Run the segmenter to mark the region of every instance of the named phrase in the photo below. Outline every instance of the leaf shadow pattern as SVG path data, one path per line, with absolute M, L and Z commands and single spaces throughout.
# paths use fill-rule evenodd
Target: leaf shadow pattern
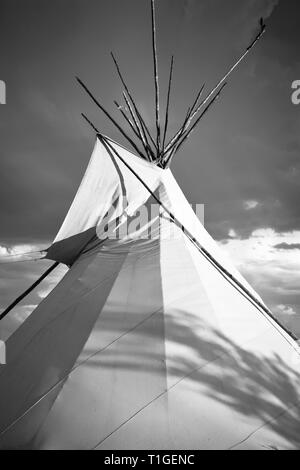
M 167 396 L 169 406 L 181 387 L 181 419 L 191 396 L 201 411 L 197 426 L 202 427 L 201 414 L 207 402 L 216 409 L 215 416 L 226 408 L 226 415 L 229 419 L 224 431 L 230 437 L 224 448 L 237 446 L 266 425 L 273 437 L 267 441 L 268 448 L 278 447 L 278 441 L 285 448 L 300 448 L 300 415 L 298 406 L 300 378 L 299 367 L 291 362 L 292 348 L 287 343 L 282 354 L 282 337 L 278 336 L 279 350 L 274 352 L 267 344 L 259 353 L 250 341 L 243 344 L 225 334 L 220 325 L 212 324 L 200 318 L 201 311 L 193 314 L 157 302 L 158 309 L 153 312 L 153 301 L 149 301 L 149 309 L 145 311 L 146 298 L 143 291 L 139 296 L 133 291 L 135 309 L 124 308 L 125 302 L 120 302 L 120 298 L 111 299 L 104 310 L 98 304 L 92 318 L 90 310 L 76 318 L 73 309 L 56 317 L 52 330 L 56 342 L 60 341 L 62 347 L 56 346 L 57 350 L 75 356 L 72 369 L 63 368 L 60 354 L 36 356 L 34 364 L 41 373 L 36 374 L 36 383 L 29 383 L 33 388 L 43 380 L 46 385 L 40 398 L 32 404 L 33 408 L 17 423 L 21 434 L 25 435 L 25 448 L 39 448 L 43 429 L 47 428 L 48 414 L 60 415 L 51 432 L 57 433 L 64 420 L 63 415 L 67 408 L 70 413 L 64 423 L 66 433 L 72 433 L 71 417 L 77 420 L 77 434 L 81 441 L 87 421 L 95 420 L 88 447 L 101 445 L 112 433 L 124 427 L 132 418 Z M 189 448 L 207 448 L 198 435 L 197 427 Z M 252 424 L 231 438 L 238 420 Z M 27 424 L 35 421 L 34 412 L 38 423 L 33 434 L 29 435 Z M 81 324 L 91 322 L 91 329 L 87 341 Z M 49 370 L 55 370 L 55 376 L 49 381 L 42 377 Z M 212 446 L 218 447 L 215 427 L 211 432 Z M 185 430 L 183 424 L 179 419 L 179 439 L 183 438 Z M 95 404 L 90 398 L 89 392 L 96 393 L 96 412 L 92 408 Z M 74 340 L 74 331 L 82 338 L 82 343 Z M 45 412 L 39 413 L 39 407 L 45 407 Z M 66 325 L 72 325 L 69 335 Z M 6 441 L 15 442 L 14 436 Z M 58 327 L 63 333 L 58 336 Z M 105 429 L 105 419 L 109 422 Z M 266 443 L 262 439 L 261 448 Z M 56 401 L 58 407 L 55 413 Z
M 300 360 L 295 364 L 290 359 L 296 353 L 290 346 L 290 354 L 284 356 L 275 352 L 259 353 L 252 348 L 251 343 L 242 345 L 225 335 L 219 328 L 210 326 L 198 318 L 183 320 L 186 312 L 173 310 L 167 317 L 164 340 L 166 344 L 166 370 L 169 386 L 165 393 L 172 394 L 180 383 L 185 382 L 185 386 L 198 396 L 199 401 L 204 394 L 210 401 L 223 406 L 232 414 L 233 420 L 239 415 L 244 421 L 254 422 L 255 432 L 266 426 L 273 436 L 275 435 L 290 448 L 300 448 L 300 423 L 299 396 L 300 375 L 299 368 Z M 147 372 L 152 375 L 161 373 L 161 350 L 153 348 L 150 353 L 153 359 L 149 361 L 149 348 L 143 355 L 143 346 L 146 342 L 155 345 L 157 341 L 155 329 L 148 330 L 138 323 L 138 314 L 131 314 L 137 316 L 136 321 L 137 327 L 130 332 L 131 340 L 126 342 L 126 347 L 112 349 L 108 355 L 91 349 L 86 349 L 87 366 L 94 368 L 111 368 Z M 118 315 L 112 315 L 101 323 L 101 331 L 112 328 L 118 336 L 122 327 L 123 317 L 118 318 Z M 246 433 L 241 441 L 247 440 L 254 432 Z M 168 358 L 168 344 L 172 345 L 172 354 Z M 271 442 L 270 445 L 260 447 L 276 448 Z

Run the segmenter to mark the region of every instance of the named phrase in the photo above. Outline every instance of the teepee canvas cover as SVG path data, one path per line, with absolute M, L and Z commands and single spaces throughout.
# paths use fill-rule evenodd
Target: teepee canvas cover
M 195 215 L 176 182 L 170 169 L 162 169 L 138 157 L 111 141 L 99 136 L 83 180 L 62 226 L 47 256 L 52 259 L 72 266 L 58 285 L 9 339 L 7 345 L 7 365 L 0 368 L 0 448 L 63 449 L 164 449 L 299 448 L 299 372 L 295 358 L 295 342 L 281 327 L 258 306 L 262 301 L 221 252 Z M 258 305 L 235 285 L 203 255 L 178 224 L 168 216 L 170 211 L 202 246 L 257 299 Z M 136 214 L 144 209 L 150 215 L 143 225 L 135 220 Z M 116 236 L 102 237 L 109 224 Z M 157 212 L 149 210 L 158 200 L 162 203 Z M 121 158 L 108 151 L 107 143 Z M 130 230 L 122 230 L 129 221 Z

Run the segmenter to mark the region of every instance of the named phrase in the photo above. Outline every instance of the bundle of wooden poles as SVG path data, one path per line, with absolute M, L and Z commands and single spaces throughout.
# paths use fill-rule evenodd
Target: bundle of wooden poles
M 153 68 L 154 75 L 155 97 L 155 112 L 156 136 L 152 136 L 150 131 L 126 83 L 122 74 L 118 63 L 113 53 L 111 55 L 119 77 L 124 88 L 123 93 L 124 105 L 119 104 L 116 100 L 114 103 L 126 122 L 133 134 L 132 138 L 91 92 L 81 79 L 76 77 L 78 82 L 101 110 L 120 132 L 137 154 L 141 157 L 163 168 L 165 168 L 169 166 L 174 155 L 188 138 L 208 110 L 217 100 L 226 84 L 226 81 L 229 76 L 246 56 L 255 44 L 259 41 L 265 30 L 265 25 L 261 18 L 259 31 L 255 38 L 239 58 L 217 83 L 207 94 L 203 99 L 202 96 L 204 89 L 204 85 L 202 85 L 193 103 L 188 109 L 183 122 L 176 133 L 167 142 L 167 137 L 169 118 L 170 95 L 172 82 L 174 60 L 172 55 L 171 60 L 163 127 L 161 124 L 160 114 L 159 91 L 158 68 L 156 38 L 155 7 L 154 0 L 151 0 L 152 34 Z M 93 128 L 97 132 L 96 128 L 86 116 L 82 112 L 82 115 Z

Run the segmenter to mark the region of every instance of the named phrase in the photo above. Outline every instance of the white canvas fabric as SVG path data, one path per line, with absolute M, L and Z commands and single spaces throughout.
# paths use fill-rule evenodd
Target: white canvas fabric
M 231 264 L 200 223 L 177 184 L 170 170 L 163 170 L 141 159 L 114 143 L 110 143 L 153 192 L 152 196 L 121 160 L 109 154 L 98 138 L 88 168 L 65 220 L 48 253 L 48 258 L 73 265 L 62 280 L 7 342 L 7 366 L 0 368 L 0 448 L 63 449 L 290 449 L 299 447 L 299 356 L 296 351 L 296 344 L 283 329 L 245 297 L 200 252 L 163 209 L 148 219 L 142 227 L 135 220 L 135 210 L 149 209 L 157 197 L 207 251 L 261 301 L 258 296 Z M 126 222 L 132 221 L 130 235 L 120 230 L 118 239 L 100 239 L 107 222 L 117 219 L 121 229 Z M 144 236 L 151 225 L 152 238 Z

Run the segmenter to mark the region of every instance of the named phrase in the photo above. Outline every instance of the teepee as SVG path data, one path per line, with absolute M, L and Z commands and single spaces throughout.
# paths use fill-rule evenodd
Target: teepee
M 168 105 L 163 129 L 160 122 L 155 35 L 154 5 L 152 0 L 152 19 L 157 137 L 151 135 L 124 81 L 115 58 L 115 63 L 124 86 L 127 111 L 118 106 L 135 136 L 130 138 L 80 80 L 83 87 L 129 141 L 133 151 L 127 149 L 103 135 L 92 125 L 96 132 L 96 139 L 91 158 L 80 186 L 57 236 L 47 252 L 47 258 L 70 267 L 64 277 L 7 342 L 7 364 L 0 369 L 0 449 L 286 449 L 299 447 L 299 368 L 297 344 L 291 334 L 278 323 L 258 295 L 224 255 L 198 219 L 175 180 L 169 167 L 172 158 L 221 90 L 226 78 L 261 36 L 264 26 L 246 51 L 215 88 L 199 104 L 202 88 L 178 132 L 166 143 Z M 167 104 L 169 100 L 173 63 L 172 59 Z

